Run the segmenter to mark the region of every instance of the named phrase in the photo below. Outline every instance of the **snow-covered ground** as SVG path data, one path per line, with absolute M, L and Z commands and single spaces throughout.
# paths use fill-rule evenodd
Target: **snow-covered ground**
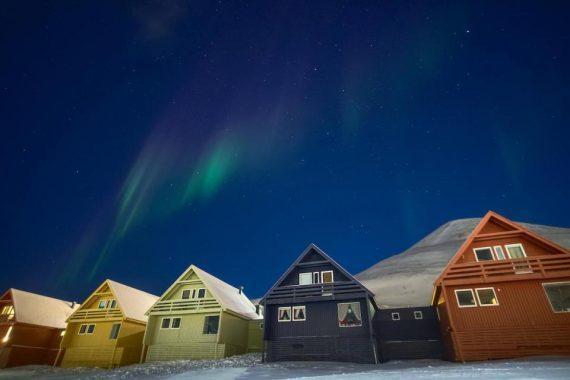
M 491 379 L 570 379 L 570 358 L 545 357 L 462 364 L 434 360 L 394 361 L 379 365 L 364 365 L 345 363 L 317 362 L 304 362 L 260 363 L 260 357 L 256 353 L 219 360 L 189 361 L 179 361 L 134 365 L 111 370 L 78 368 L 74 369 L 66 369 L 43 366 L 30 366 L 11 369 L 0 370 L 0 380 L 37 378 L 48 379 L 115 379 L 119 378 L 174 379 L 214 379 L 218 380 L 241 379 L 291 379 L 295 378 L 312 379 L 432 379 L 464 379 L 468 378 Z

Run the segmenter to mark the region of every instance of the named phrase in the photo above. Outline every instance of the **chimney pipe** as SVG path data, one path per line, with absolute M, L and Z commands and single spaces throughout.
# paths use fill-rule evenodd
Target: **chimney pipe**
M 244 286 L 240 286 L 239 289 L 239 294 L 242 294 L 243 292 Z

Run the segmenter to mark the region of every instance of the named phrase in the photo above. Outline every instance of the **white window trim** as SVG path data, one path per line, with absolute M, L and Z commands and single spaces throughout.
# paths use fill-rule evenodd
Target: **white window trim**
M 181 299 L 192 299 L 192 289 L 183 289 L 181 295 Z M 184 298 L 185 291 L 186 292 L 188 293 L 188 297 L 186 298 Z
M 171 324 L 172 320 L 172 317 L 163 317 L 162 319 L 161 317 L 160 328 L 162 330 L 170 329 Z M 167 327 L 163 327 L 163 321 L 166 319 L 170 320 Z
M 295 321 L 306 321 L 306 306 L 304 305 L 300 305 L 296 306 L 293 306 L 292 309 L 292 314 L 291 312 L 292 320 Z M 302 319 L 295 318 L 295 309 L 303 309 L 304 313 L 304 318 Z
M 473 252 L 477 262 L 491 261 L 495 260 L 495 258 L 494 251 L 492 247 L 479 247 L 477 248 L 473 248 Z M 492 259 L 490 260 L 479 260 L 477 255 L 477 251 L 483 250 L 487 250 L 486 249 L 490 250 Z
M 526 252 L 522 244 L 520 243 L 517 243 L 513 244 L 509 244 L 505 245 L 505 249 L 510 260 L 512 258 L 508 248 L 511 247 L 520 247 L 522 252 L 524 256 L 523 258 L 526 258 L 527 256 Z M 520 258 L 514 258 L 517 259 L 522 259 Z
M 414 311 L 414 319 L 417 320 L 422 320 L 423 318 L 423 312 L 421 311 Z M 418 317 L 419 314 L 419 319 Z
M 364 322 L 362 318 L 362 312 L 360 302 L 356 301 L 352 301 L 354 302 L 341 302 L 337 303 L 337 319 L 339 319 L 339 327 L 342 328 L 358 328 L 364 326 Z M 355 304 L 359 304 L 360 316 L 361 323 L 360 325 L 348 326 L 342 326 L 340 323 L 340 319 L 338 313 L 338 306 L 341 305 L 353 305 Z
M 205 299 L 207 295 L 207 293 L 206 288 L 198 288 L 196 292 L 196 299 Z M 199 297 L 200 290 L 204 290 L 204 297 Z
M 313 272 L 300 272 L 298 275 L 298 286 L 304 286 L 313 284 Z M 310 277 L 310 283 L 308 284 L 301 284 L 301 275 L 309 275 Z
M 313 284 L 317 284 L 321 283 L 320 276 L 320 272 L 313 272 L 313 279 L 312 277 Z M 315 279 L 315 275 L 316 277 L 316 282 Z
M 462 308 L 466 308 L 477 307 L 477 302 L 474 294 L 473 289 L 456 289 L 455 292 L 456 299 L 458 307 Z M 461 291 L 467 291 L 471 292 L 471 294 L 475 303 L 474 305 L 461 305 L 458 296 L 458 292 L 460 292 Z
M 180 329 L 181 325 L 181 317 L 173 317 L 171 318 L 170 329 Z M 178 327 L 173 327 L 174 325 L 174 319 L 178 319 L 179 320 L 179 324 Z
M 278 322 L 291 322 L 292 318 L 292 312 L 291 307 L 279 307 L 278 310 Z M 289 315 L 290 319 L 287 320 L 283 319 L 283 321 L 280 317 L 281 312 L 279 311 L 287 309 L 289 310 Z
M 475 292 L 477 299 L 478 304 L 482 307 L 495 306 L 499 306 L 499 302 L 495 289 L 492 287 L 486 287 L 484 288 L 475 288 Z M 493 294 L 497 302 L 496 304 L 482 304 L 481 300 L 480 299 L 478 291 L 480 290 L 492 290 L 493 292 Z
M 495 246 L 494 245 L 493 250 L 494 256 L 496 260 L 504 260 L 508 257 L 507 256 L 504 251 L 503 247 L 499 245 Z M 500 250 L 503 257 L 504 258 L 499 258 L 498 250 Z
M 570 282 L 568 281 L 563 281 L 561 282 L 550 282 L 542 283 L 545 295 L 550 305 L 551 309 L 554 313 L 560 314 L 565 313 L 570 313 L 570 311 L 556 311 L 554 308 L 546 290 L 546 286 L 544 285 L 570 285 Z
M 330 284 L 323 281 L 323 274 L 328 273 L 332 274 L 331 275 L 331 282 L 329 283 L 334 283 L 334 271 L 332 270 L 329 270 L 325 271 L 321 271 L 321 275 L 320 273 L 321 279 L 321 283 L 324 284 Z
M 96 324 L 88 324 L 87 327 L 85 334 L 86 335 L 93 335 L 96 327 Z M 89 327 L 92 326 L 93 326 L 93 331 L 91 332 L 89 332 Z
M 392 312 L 391 315 L 392 321 L 399 321 L 401 320 L 400 313 L 398 312 Z

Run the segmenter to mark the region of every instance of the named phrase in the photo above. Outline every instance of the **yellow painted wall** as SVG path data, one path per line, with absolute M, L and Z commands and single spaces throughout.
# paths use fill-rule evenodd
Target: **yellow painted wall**
M 248 345 L 247 352 L 259 352 L 263 351 L 263 319 L 258 320 L 253 320 L 249 321 L 248 341 Z
M 225 344 L 225 349 L 224 356 L 226 357 L 246 353 L 247 351 L 249 328 L 249 321 L 243 318 L 234 315 L 223 311 L 220 326 L 220 343 Z

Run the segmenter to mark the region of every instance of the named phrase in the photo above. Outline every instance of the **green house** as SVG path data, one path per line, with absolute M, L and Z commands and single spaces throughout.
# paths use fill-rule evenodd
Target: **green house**
M 163 294 L 147 313 L 149 317 L 144 339 L 144 351 L 143 360 L 148 362 L 183 359 L 214 359 L 261 350 L 263 320 L 258 308 L 246 297 L 242 290 L 234 287 L 195 266 L 191 265 Z

